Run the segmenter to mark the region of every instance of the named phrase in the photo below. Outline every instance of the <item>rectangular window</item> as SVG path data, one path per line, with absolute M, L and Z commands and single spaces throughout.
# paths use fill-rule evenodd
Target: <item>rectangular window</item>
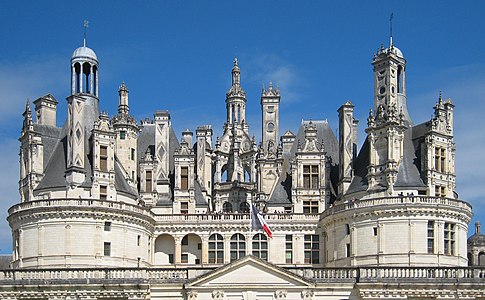
M 427 253 L 434 253 L 435 246 L 434 245 L 435 238 L 434 237 L 434 228 L 435 224 L 434 221 L 428 221 L 427 228 Z
M 103 171 L 108 171 L 108 150 L 107 146 L 100 146 L 100 170 Z
M 104 231 L 111 231 L 111 222 L 105 222 L 104 225 Z
M 286 241 L 285 245 L 286 250 L 285 255 L 285 261 L 290 264 L 293 263 L 293 240 L 292 235 L 286 235 Z
M 188 167 L 181 167 L 181 189 L 184 190 L 188 190 Z
M 137 246 L 140 246 L 141 237 L 139 234 L 137 237 Z
M 145 177 L 145 191 L 148 192 L 152 192 L 152 171 L 150 170 L 146 170 Z
M 307 263 L 314 264 L 318 264 L 319 262 L 320 245 L 319 244 L 319 235 L 305 235 L 304 238 L 304 262 Z
M 303 213 L 310 213 L 314 214 L 319 213 L 318 202 L 317 200 L 304 200 L 303 203 Z
M 304 188 L 313 189 L 318 189 L 319 187 L 318 179 L 319 177 L 319 169 L 318 165 L 304 165 L 303 168 L 303 186 Z
M 373 227 L 373 232 L 374 236 L 377 236 L 378 234 L 378 227 Z
M 168 254 L 169 263 L 172 264 L 174 263 L 174 254 Z
M 130 156 L 131 160 L 133 160 L 134 162 L 135 158 L 135 149 L 133 148 L 131 148 L 131 155 Z
M 181 255 L 181 263 L 188 263 L 188 254 L 184 253 L 182 254 Z
M 188 202 L 181 202 L 181 214 L 187 214 L 189 213 Z
M 350 243 L 347 243 L 346 246 L 346 257 L 351 257 L 351 247 Z
M 111 256 L 111 243 L 109 242 L 104 242 L 104 256 Z
M 444 148 L 439 147 L 435 147 L 435 171 L 444 173 L 445 172 L 446 172 L 445 164 L 446 160 L 446 152 Z
M 345 224 L 346 231 L 346 235 L 349 235 L 351 231 L 350 229 L 350 225 L 349 224 Z
M 449 255 L 454 255 L 455 253 L 455 224 L 449 223 L 445 223 L 444 228 L 444 254 Z
M 123 140 L 126 138 L 126 131 L 120 131 L 120 139 Z
M 446 197 L 446 190 L 445 186 L 436 185 L 435 188 L 435 196 L 438 197 Z
M 101 185 L 100 186 L 100 200 L 106 200 L 107 198 L 107 186 Z

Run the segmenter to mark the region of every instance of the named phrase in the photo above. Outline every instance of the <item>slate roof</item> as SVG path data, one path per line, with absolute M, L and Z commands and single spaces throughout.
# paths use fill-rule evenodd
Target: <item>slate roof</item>
M 45 165 L 44 172 L 44 176 L 36 188 L 35 192 L 51 189 L 66 189 L 66 184 L 65 175 L 67 163 L 67 124 L 62 128 L 36 124 L 33 129 L 40 134 L 44 145 L 44 161 Z M 119 165 L 119 162 L 115 161 L 115 190 L 137 197 L 137 193 L 130 187 Z M 85 140 L 85 155 L 84 159 L 85 163 L 84 171 L 86 176 L 84 182 L 79 186 L 88 188 L 92 186 L 93 175 L 91 161 L 91 151 L 88 137 L 86 135 Z
M 196 179 L 195 181 L 195 201 L 196 207 L 208 207 L 208 203 L 205 197 L 202 192 L 202 189 L 198 181 Z
M 301 124 L 290 152 L 283 157 L 283 171 L 268 201 L 268 205 L 275 204 L 291 204 L 291 186 L 292 182 L 290 166 L 290 162 L 294 158 L 297 151 L 298 143 L 303 144 L 305 140 L 305 127 L 311 122 L 308 120 L 302 120 Z M 328 156 L 330 156 L 332 160 L 332 165 L 336 165 L 339 161 L 338 150 L 338 142 L 332 130 L 327 121 L 323 120 L 310 120 L 315 126 L 317 131 L 317 141 L 319 142 L 323 141 L 325 150 Z M 339 170 L 336 168 L 332 168 L 331 172 L 331 180 L 336 177 L 332 173 Z M 333 186 L 337 182 L 332 182 Z
M 419 161 L 416 154 L 418 151 L 418 142 L 414 143 L 412 138 L 414 127 L 410 127 L 404 131 L 403 144 L 403 157 L 399 166 L 395 187 L 409 187 L 418 188 L 427 186 L 424 183 L 419 170 Z M 346 194 L 350 194 L 355 192 L 366 191 L 368 187 L 367 174 L 367 169 L 370 159 L 370 149 L 368 140 L 366 139 L 354 163 L 354 177 L 348 189 Z M 421 124 L 417 126 L 418 130 L 423 131 Z

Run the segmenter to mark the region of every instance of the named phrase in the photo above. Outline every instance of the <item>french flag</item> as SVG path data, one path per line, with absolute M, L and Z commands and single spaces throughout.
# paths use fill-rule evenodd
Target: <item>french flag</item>
M 268 237 L 272 238 L 272 232 L 267 223 L 260 212 L 253 203 L 251 209 L 251 226 L 252 230 L 259 229 L 260 231 L 260 229 L 264 230 L 264 231 Z

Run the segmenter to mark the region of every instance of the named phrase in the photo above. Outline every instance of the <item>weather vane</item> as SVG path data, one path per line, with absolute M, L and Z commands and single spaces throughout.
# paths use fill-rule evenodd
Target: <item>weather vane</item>
M 84 30 L 84 47 L 86 47 L 86 36 L 87 28 L 89 27 L 89 23 L 88 20 L 84 20 L 83 24 Z

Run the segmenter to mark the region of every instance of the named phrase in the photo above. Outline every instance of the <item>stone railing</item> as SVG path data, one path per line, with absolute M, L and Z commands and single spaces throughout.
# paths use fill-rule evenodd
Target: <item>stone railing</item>
M 395 197 L 386 197 L 367 199 L 360 200 L 356 199 L 355 201 L 349 200 L 332 206 L 322 213 L 322 218 L 346 210 L 382 206 L 386 206 L 390 207 L 398 205 L 413 205 L 415 204 L 450 207 L 471 212 L 472 206 L 465 201 L 449 198 L 436 197 L 426 196 L 399 196 Z
M 250 214 L 246 213 L 210 213 L 208 214 L 157 214 L 153 217 L 157 223 L 167 223 L 182 222 L 185 224 L 188 222 L 201 223 L 228 222 L 237 222 L 246 221 L 249 225 L 250 221 Z M 317 222 L 320 218 L 320 214 L 313 214 L 293 213 L 289 214 L 283 213 L 279 214 L 273 213 L 265 214 L 264 215 L 265 220 L 275 221 L 279 220 L 286 221 L 313 221 Z
M 448 280 L 450 279 L 454 281 L 481 280 L 485 281 L 485 268 L 477 267 L 359 267 L 359 282 L 390 281 L 412 281 L 435 280 Z
M 0 284 L 22 284 L 29 283 L 33 284 L 61 282 L 79 282 L 83 283 L 98 282 L 144 282 L 148 283 L 167 282 L 182 282 L 188 279 L 192 279 L 214 269 L 214 267 L 206 268 L 199 267 L 177 268 L 103 268 L 97 269 L 91 268 L 81 269 L 34 269 L 0 270 Z M 432 280 L 467 282 L 485 281 L 485 268 L 473 267 L 367 267 L 325 268 L 286 267 L 285 269 L 293 273 L 311 280 L 322 281 L 367 283 L 378 282 L 425 282 Z
M 49 199 L 30 201 L 23 202 L 15 205 L 11 207 L 8 211 L 9 215 L 18 212 L 29 209 L 37 208 L 60 207 L 81 207 L 92 208 L 120 210 L 127 211 L 148 216 L 153 216 L 149 209 L 136 205 L 120 202 L 102 200 L 90 199 L 68 199 Z

